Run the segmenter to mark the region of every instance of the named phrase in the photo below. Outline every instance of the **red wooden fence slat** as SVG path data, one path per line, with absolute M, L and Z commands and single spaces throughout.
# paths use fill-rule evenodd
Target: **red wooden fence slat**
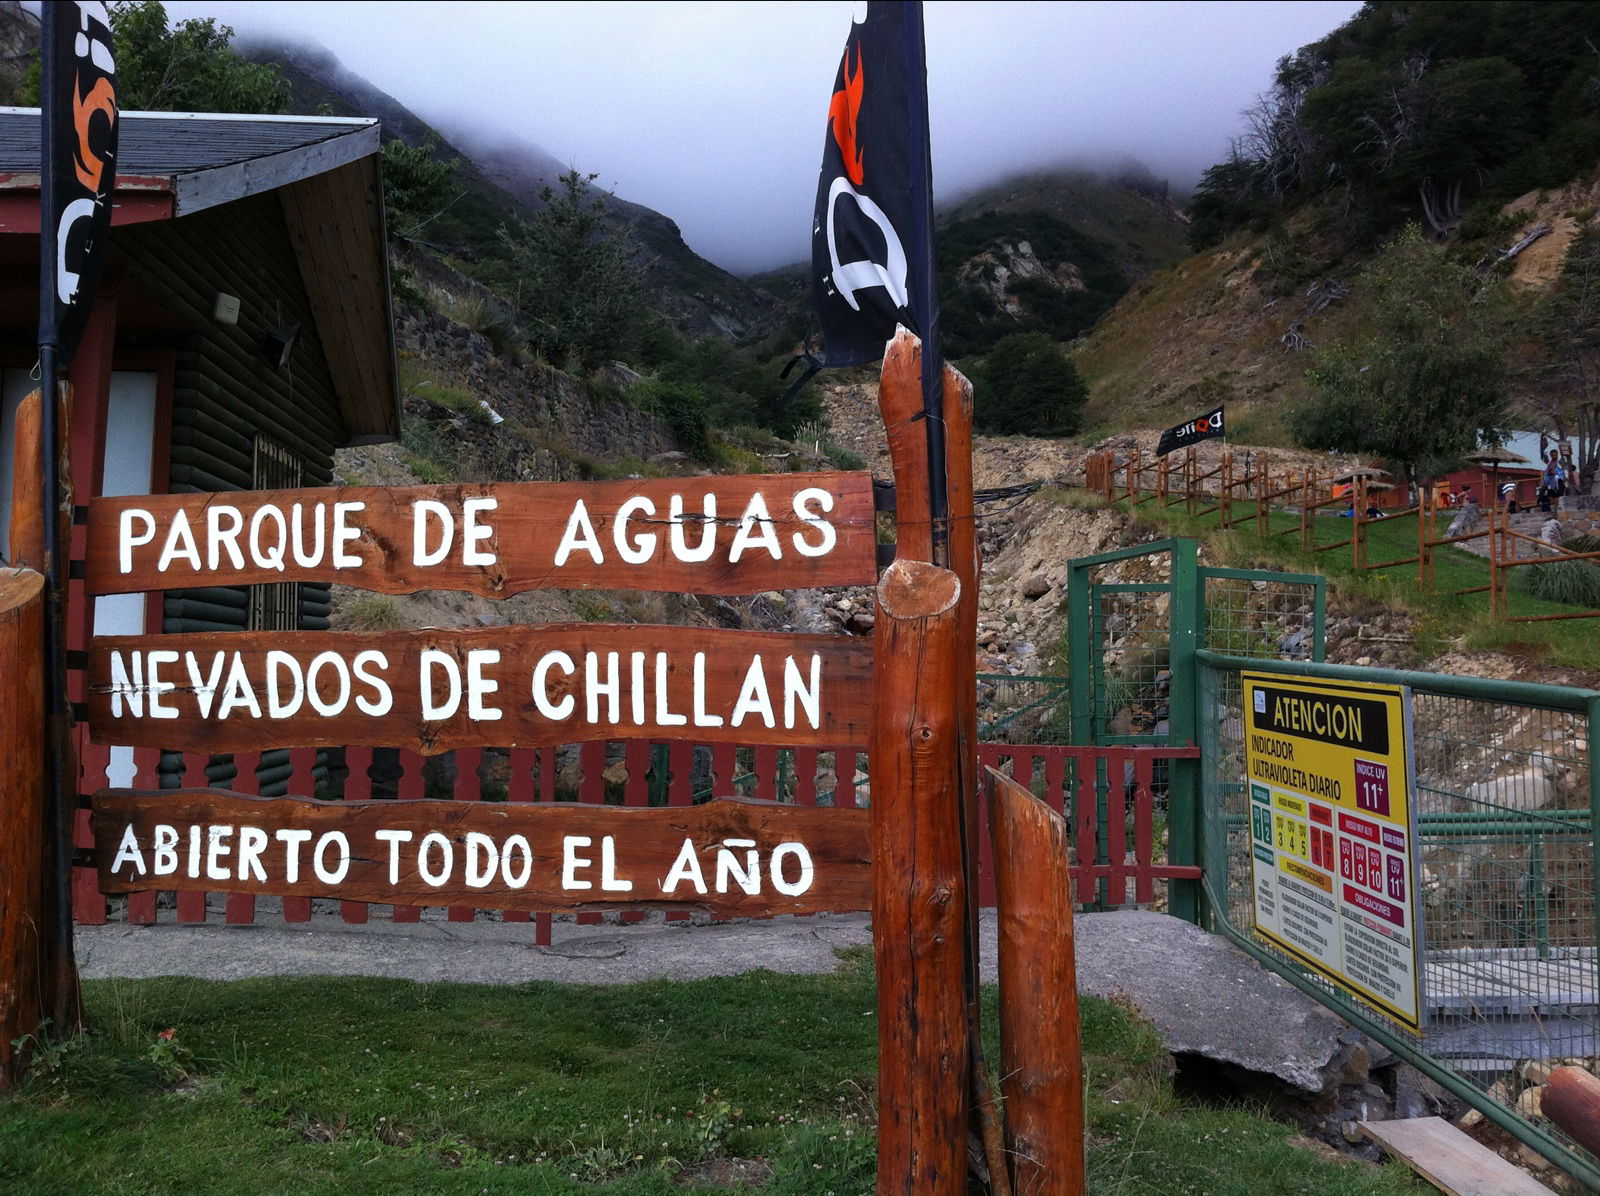
M 1074 845 L 1077 857 L 1076 880 L 1076 901 L 1082 905 L 1094 901 L 1096 887 L 1093 866 L 1097 858 L 1096 841 L 1097 771 L 1096 756 L 1076 755 L 1077 770 L 1074 803 L 1076 818 Z
M 260 753 L 235 753 L 232 760 L 237 773 L 231 785 L 234 792 L 245 794 L 258 794 L 260 787 L 257 772 L 260 762 Z M 251 925 L 255 923 L 256 909 L 256 899 L 253 893 L 228 893 L 225 898 L 224 907 L 225 923 L 231 925 Z
M 1023 788 L 1031 791 L 1036 748 L 1018 746 L 1011 753 L 1013 765 L 1012 779 Z
M 1130 762 L 1125 751 L 1111 751 L 1106 754 L 1107 792 L 1107 841 L 1104 848 L 1108 863 L 1107 890 L 1106 902 L 1119 907 L 1127 902 L 1126 818 L 1129 793 L 1128 774 Z
M 719 744 L 711 747 L 711 793 L 713 797 L 733 796 L 735 792 L 734 781 L 737 774 L 737 758 L 735 745 Z
M 819 767 L 818 763 L 819 751 L 813 748 L 798 748 L 792 754 L 793 787 L 792 794 L 795 804 L 813 807 L 817 804 L 816 775 Z
M 372 748 L 348 748 L 345 759 L 348 771 L 342 795 L 344 801 L 370 800 Z M 342 921 L 349 924 L 365 924 L 370 916 L 370 904 L 363 902 L 341 901 L 339 908 Z M 296 777 L 301 774 L 302 764 L 297 752 L 305 753 L 304 769 L 308 775 L 315 762 L 315 749 L 291 749 L 291 759 L 294 763 Z M 291 786 L 291 792 L 299 791 Z
M 150 748 L 136 748 L 133 754 L 135 771 L 134 788 L 157 788 L 159 784 L 157 773 L 160 752 Z M 155 924 L 157 915 L 156 894 L 153 890 L 130 895 L 127 900 L 125 918 L 128 923 L 146 925 Z M 100 782 L 96 781 L 94 785 L 86 786 L 87 790 L 97 788 Z M 100 777 L 105 778 L 102 770 Z
M 176 898 L 176 920 L 181 923 L 203 923 L 206 918 L 207 894 L 199 892 L 178 892 Z M 183 787 L 203 787 L 208 783 L 204 772 L 209 757 L 196 753 L 185 753 L 182 758 L 184 764 Z
M 750 795 L 758 799 L 769 800 L 776 800 L 779 796 L 777 792 L 777 780 L 779 749 L 774 746 L 756 746 L 752 752 L 752 770 L 754 774 L 753 788 Z
M 457 748 L 453 753 L 453 762 L 456 770 L 454 783 L 452 787 L 452 799 L 459 801 L 481 801 L 481 781 L 479 772 L 484 750 L 479 747 Z M 447 910 L 447 921 L 454 923 L 470 922 L 474 921 L 476 910 L 469 906 L 449 906 Z
M 1147 753 L 1137 753 L 1135 757 L 1134 798 L 1135 874 L 1135 903 L 1148 904 L 1154 901 L 1153 864 L 1153 823 L 1152 756 Z
M 579 783 L 579 800 L 586 803 L 603 804 L 605 800 L 605 778 L 607 743 L 600 741 L 583 743 L 579 749 L 580 778 Z M 575 915 L 575 922 L 580 925 L 594 925 L 603 923 L 602 914 L 595 912 L 586 912 Z
M 288 790 L 292 794 L 309 795 L 314 793 L 315 785 L 313 774 L 316 758 L 316 750 L 309 748 L 294 748 L 289 750 L 292 771 Z M 286 923 L 304 923 L 310 920 L 312 912 L 311 899 L 300 897 L 284 897 L 281 903 L 282 917 Z
M 628 774 L 624 792 L 624 805 L 643 807 L 649 804 L 652 746 L 648 741 L 634 740 L 626 743 L 624 759 Z M 641 911 L 623 911 L 618 920 L 624 924 L 635 924 L 645 920 L 645 913 Z
M 669 806 L 689 806 L 693 802 L 692 775 L 694 756 L 694 745 L 685 741 L 673 741 L 667 749 L 669 775 L 667 785 L 667 801 Z M 685 921 L 690 918 L 689 911 L 675 910 L 666 912 L 665 920 L 669 922 Z
M 512 803 L 533 801 L 533 782 L 532 771 L 535 765 L 535 749 L 518 748 L 509 750 L 507 754 L 508 779 L 507 784 L 507 801 Z M 527 923 L 531 916 L 527 910 L 507 910 L 502 912 L 501 919 L 504 923 Z
M 397 784 L 397 800 L 415 800 L 423 798 L 425 789 L 422 771 L 424 757 L 417 753 L 403 750 L 397 753 L 397 761 L 401 771 Z M 414 923 L 420 921 L 421 907 L 394 904 L 391 908 L 391 920 L 396 923 Z
M 537 794 L 537 800 L 545 802 L 556 801 L 556 779 L 557 749 L 553 747 L 539 748 L 539 764 Z

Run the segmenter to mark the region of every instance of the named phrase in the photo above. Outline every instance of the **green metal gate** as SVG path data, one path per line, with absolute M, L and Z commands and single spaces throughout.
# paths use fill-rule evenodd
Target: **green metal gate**
M 1195 539 L 1173 538 L 1073 560 L 1068 571 L 1068 690 L 1073 744 L 1089 745 L 1183 746 L 1199 743 L 1195 650 L 1210 647 L 1267 659 L 1301 657 L 1321 661 L 1324 647 L 1325 579 L 1316 575 L 1200 566 Z M 1165 778 L 1168 861 L 1183 865 L 1200 863 L 1199 778 L 1196 760 L 1174 760 Z M 1202 921 L 1203 893 L 1198 882 L 1174 881 L 1168 911 L 1189 921 Z
M 1200 865 L 1199 882 L 1173 881 L 1169 911 L 1225 936 L 1589 1187 L 1600 1191 L 1600 1164 L 1539 1116 L 1536 1095 L 1542 1066 L 1568 1060 L 1596 1070 L 1600 1052 L 1600 937 L 1596 881 L 1600 873 L 1600 770 L 1590 766 L 1600 747 L 1600 693 L 1563 687 L 1323 664 L 1325 593 L 1322 577 L 1200 566 L 1194 540 L 1172 539 L 1075 560 L 1068 571 L 1068 666 L 1072 737 L 1075 744 L 1198 744 L 1199 760 L 1173 762 L 1167 792 L 1170 862 Z M 1420 1039 L 1348 997 L 1254 934 L 1240 674 L 1245 669 L 1305 677 L 1406 685 L 1412 693 L 1425 952 L 1424 1025 Z

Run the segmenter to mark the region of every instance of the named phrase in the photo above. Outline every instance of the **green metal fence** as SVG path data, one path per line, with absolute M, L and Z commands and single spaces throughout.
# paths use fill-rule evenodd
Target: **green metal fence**
M 1597 960 L 1595 819 L 1600 803 L 1600 776 L 1589 767 L 1600 733 L 1600 695 L 1588 690 L 1376 669 L 1278 661 L 1198 650 L 1204 921 L 1582 1181 L 1600 1188 L 1600 1164 L 1538 1115 L 1535 1091 L 1545 1065 L 1569 1061 L 1595 1065 L 1600 992 Z M 1245 669 L 1319 678 L 1400 684 L 1411 687 L 1420 850 L 1419 883 L 1424 956 L 1424 1030 L 1421 1039 L 1326 984 L 1253 934 L 1251 856 L 1243 748 L 1240 671 Z
M 1070 710 L 1068 679 L 1064 676 L 981 674 L 977 675 L 978 739 L 983 743 L 1064 744 L 1071 742 Z

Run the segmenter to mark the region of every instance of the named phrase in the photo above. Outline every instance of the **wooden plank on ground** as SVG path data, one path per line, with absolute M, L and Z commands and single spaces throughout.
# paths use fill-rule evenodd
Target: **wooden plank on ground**
M 1550 1189 L 1440 1117 L 1429 1117 L 1381 1122 L 1367 1121 L 1360 1123 L 1361 1131 L 1448 1196 L 1550 1196 Z
M 822 472 L 566 483 L 490 483 L 384 488 L 335 488 L 98 498 L 90 502 L 85 580 L 90 594 L 301 581 L 328 581 L 394 595 L 443 588 L 499 599 L 537 588 L 607 588 L 717 594 L 874 583 L 877 576 L 872 477 L 866 472 Z

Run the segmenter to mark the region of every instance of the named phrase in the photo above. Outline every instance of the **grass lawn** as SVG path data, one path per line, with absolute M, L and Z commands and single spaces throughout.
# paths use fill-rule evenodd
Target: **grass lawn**
M 1600 620 L 1582 618 L 1543 622 L 1509 622 L 1490 616 L 1487 593 L 1456 594 L 1460 590 L 1488 585 L 1488 561 L 1451 545 L 1433 550 L 1433 590 L 1418 585 L 1416 563 L 1374 571 L 1354 569 L 1349 545 L 1308 552 L 1300 549 L 1298 516 L 1275 510 L 1269 514 L 1269 536 L 1258 539 L 1255 522 L 1237 522 L 1255 511 L 1254 503 L 1233 502 L 1234 527 L 1218 530 L 1218 513 L 1190 517 L 1181 505 L 1164 508 L 1149 500 L 1131 512 L 1175 535 L 1196 536 L 1210 541 L 1229 564 L 1254 564 L 1291 571 L 1324 573 L 1344 594 L 1386 605 L 1407 607 L 1418 620 L 1418 662 L 1441 650 L 1446 641 L 1461 637 L 1466 649 L 1508 650 L 1574 668 L 1600 672 Z M 1416 556 L 1416 516 L 1400 516 L 1367 524 L 1366 560 L 1376 563 Z M 1538 599 L 1521 590 L 1518 579 L 1529 568 L 1514 569 L 1507 595 L 1511 615 L 1569 614 L 1580 609 Z M 1333 545 L 1352 536 L 1352 521 L 1323 515 L 1315 521 L 1314 544 Z M 1102 501 L 1083 492 L 1062 492 L 1064 502 L 1097 506 Z M 1448 519 L 1441 513 L 1436 534 L 1443 535 Z M 1114 504 L 1128 510 L 1126 499 Z
M 870 956 L 857 950 L 833 976 L 795 977 L 759 972 L 736 978 L 599 987 L 536 984 L 494 987 L 356 979 L 99 981 L 85 986 L 93 1033 L 66 1047 L 47 1048 L 19 1094 L 0 1099 L 0 1190 L 11 1196 L 36 1193 L 669 1193 L 727 1191 L 712 1185 L 729 1160 L 760 1159 L 771 1168 L 762 1192 L 811 1196 L 872 1191 L 874 1018 Z M 1404 1170 L 1324 1158 L 1292 1143 L 1292 1130 L 1251 1110 L 1194 1107 L 1173 1096 L 1164 1053 L 1151 1027 L 1112 1004 L 1086 998 L 1083 1015 L 1090 1102 L 1091 1191 L 1120 1194 L 1382 1194 L 1420 1192 Z

